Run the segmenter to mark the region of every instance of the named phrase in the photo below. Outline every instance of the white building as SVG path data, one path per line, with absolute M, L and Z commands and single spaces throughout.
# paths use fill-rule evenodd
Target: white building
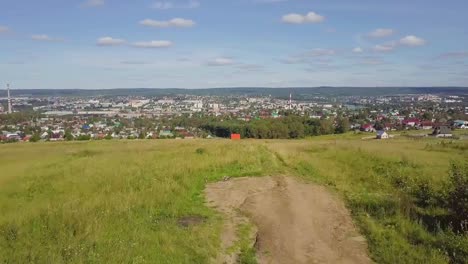
M 383 130 L 379 130 L 381 131 L 377 131 L 377 135 L 376 138 L 379 139 L 389 139 L 389 137 L 388 133 L 387 133 Z

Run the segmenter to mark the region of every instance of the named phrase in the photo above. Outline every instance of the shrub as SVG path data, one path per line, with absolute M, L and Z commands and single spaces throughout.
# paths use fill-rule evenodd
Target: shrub
M 448 206 L 451 213 L 451 219 L 452 226 L 456 232 L 468 232 L 468 164 L 452 164 L 451 168 L 450 177 L 451 188 L 448 194 Z
M 197 148 L 195 152 L 200 155 L 204 154 L 205 152 L 206 154 L 206 150 L 203 148 Z

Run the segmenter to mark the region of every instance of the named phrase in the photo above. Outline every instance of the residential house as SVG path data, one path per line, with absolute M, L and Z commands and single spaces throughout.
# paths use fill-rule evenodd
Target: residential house
M 460 120 L 456 120 L 454 121 L 453 122 L 453 127 L 463 129 L 468 129 L 468 121 Z
M 432 135 L 436 137 L 452 137 L 453 135 L 451 129 L 447 126 L 440 126 L 435 128 Z
M 17 133 L 8 133 L 6 136 L 6 140 L 14 140 L 18 141 L 21 140 L 21 136 Z
M 172 138 L 174 136 L 172 132 L 169 130 L 161 130 L 159 134 L 160 139 L 162 137 L 170 137 Z
M 429 130 L 433 129 L 434 125 L 432 121 L 423 121 L 419 124 L 418 128 L 424 130 Z
M 416 118 L 411 118 L 403 120 L 403 125 L 405 125 L 407 127 L 414 127 L 419 125 L 420 124 L 420 120 Z
M 384 130 L 388 131 L 391 130 L 395 130 L 395 128 L 394 124 L 390 123 L 385 123 L 384 126 Z
M 389 137 L 388 133 L 384 130 L 380 130 L 378 131 L 377 132 L 376 139 L 388 139 Z
M 191 133 L 187 131 L 180 131 L 178 134 L 185 139 L 194 139 L 194 135 Z
M 360 130 L 366 132 L 375 132 L 375 129 L 372 124 L 365 124 L 361 126 Z

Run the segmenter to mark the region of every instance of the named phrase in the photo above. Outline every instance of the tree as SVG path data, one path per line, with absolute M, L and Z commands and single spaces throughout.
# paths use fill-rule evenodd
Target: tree
M 82 141 L 87 141 L 91 139 L 91 136 L 89 135 L 81 135 L 77 137 L 77 140 Z
M 426 120 L 432 120 L 433 118 L 433 114 L 430 112 L 424 112 L 424 114 L 422 116 L 423 119 Z
M 376 122 L 374 126 L 375 129 L 379 131 L 382 130 L 384 130 L 384 124 L 383 126 L 382 122 Z
M 350 123 L 348 119 L 346 118 L 340 118 L 339 120 L 338 118 L 337 126 L 335 130 L 336 133 L 341 134 L 348 132 L 350 129 Z
M 30 142 L 37 142 L 41 140 L 39 139 L 41 139 L 39 134 L 38 133 L 34 133 L 31 137 L 29 141 Z
M 304 125 L 301 123 L 297 121 L 294 121 L 290 123 L 288 129 L 289 127 L 289 137 L 292 138 L 303 138 L 305 133 Z
M 65 134 L 64 137 L 66 141 L 70 141 L 74 140 L 74 137 L 68 129 L 66 132 L 65 130 Z
M 324 120 L 320 120 L 320 127 L 319 129 L 320 135 L 324 135 L 333 134 L 334 130 L 333 122 L 329 119 L 322 119 Z
M 464 232 L 468 232 L 468 164 L 452 164 L 450 176 L 451 185 L 452 185 L 448 197 L 449 206 L 452 216 L 451 218 L 453 227 L 456 231 Z

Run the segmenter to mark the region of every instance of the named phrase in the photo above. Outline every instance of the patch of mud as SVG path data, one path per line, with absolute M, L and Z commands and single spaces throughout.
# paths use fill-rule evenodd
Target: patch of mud
M 191 216 L 186 216 L 179 218 L 177 222 L 179 226 L 184 227 L 188 227 L 200 225 L 206 221 L 206 217 L 195 215 L 189 215 Z
M 301 182 L 294 178 L 278 176 L 280 177 L 241 178 L 210 184 L 206 188 L 205 193 L 209 205 L 215 208 L 225 216 L 223 232 L 221 236 L 222 244 L 222 252 L 213 263 L 236 263 L 238 254 L 232 250 L 238 240 L 236 231 L 238 226 L 247 223 L 253 223 L 255 227 L 255 235 L 258 263 L 372 263 L 367 253 L 367 244 L 365 240 L 356 230 L 349 213 L 342 202 L 323 187 Z

